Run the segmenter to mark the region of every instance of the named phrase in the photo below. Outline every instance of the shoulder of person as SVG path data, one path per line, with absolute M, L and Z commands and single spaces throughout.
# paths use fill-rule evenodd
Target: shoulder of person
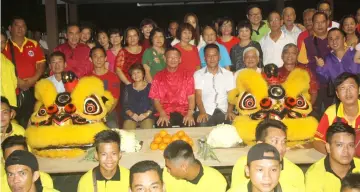
M 39 46 L 39 43 L 35 40 L 28 38 L 26 38 L 28 42 L 32 43 L 35 47 Z
M 326 172 L 324 164 L 325 157 L 321 159 L 310 166 L 307 171 L 305 175 L 307 177 L 312 176 L 310 177 L 315 177 L 317 175 L 322 174 Z
M 283 160 L 284 164 L 284 170 L 287 170 L 287 168 L 294 174 L 299 174 L 304 175 L 302 170 L 295 164 L 286 158 L 284 156 Z

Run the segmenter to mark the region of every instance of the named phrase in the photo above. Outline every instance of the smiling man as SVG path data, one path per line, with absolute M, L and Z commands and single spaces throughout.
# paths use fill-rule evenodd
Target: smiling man
M 284 7 L 282 14 L 282 18 L 284 22 L 284 24 L 281 28 L 288 36 L 292 37 L 292 38 L 296 43 L 299 35 L 302 31 L 295 23 L 296 18 L 296 14 L 294 8 L 290 7 L 286 7 L 285 9 Z
M 78 192 L 92 192 L 96 191 L 100 192 L 109 191 L 128 191 L 129 185 L 129 170 L 123 167 L 118 165 L 120 158 L 121 160 L 120 143 L 120 138 L 118 134 L 114 131 L 110 130 L 105 130 L 98 133 L 95 137 L 95 145 L 94 143 L 96 149 L 95 158 L 99 161 L 99 165 L 82 176 L 79 182 L 78 187 Z M 93 189 L 96 188 L 96 190 Z
M 163 182 L 162 175 L 162 171 L 160 167 L 156 162 L 148 160 L 144 160 L 146 161 L 140 161 L 133 165 L 130 169 L 130 186 L 131 192 L 165 192 L 165 186 Z

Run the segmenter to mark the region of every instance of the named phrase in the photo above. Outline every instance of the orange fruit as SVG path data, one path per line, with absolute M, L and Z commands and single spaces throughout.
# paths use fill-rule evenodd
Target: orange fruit
M 179 138 L 183 137 L 185 134 L 185 132 L 181 130 L 182 131 L 178 131 L 176 134 Z
M 164 137 L 169 133 L 165 130 L 161 130 L 159 133 L 161 137 Z
M 188 136 L 182 136 L 180 139 L 188 143 L 190 139 Z
M 150 148 L 153 150 L 155 150 L 159 149 L 159 144 L 153 142 L 150 144 Z
M 154 143 L 159 144 L 163 141 L 163 138 L 160 136 L 156 136 L 153 141 Z
M 171 142 L 176 141 L 181 139 L 179 138 L 176 134 L 172 136 L 171 141 Z
M 164 150 L 167 146 L 167 144 L 163 143 L 162 142 L 159 146 L 160 151 L 161 150 Z
M 169 135 L 165 135 L 167 136 L 163 137 L 163 143 L 168 144 L 172 141 L 172 137 Z

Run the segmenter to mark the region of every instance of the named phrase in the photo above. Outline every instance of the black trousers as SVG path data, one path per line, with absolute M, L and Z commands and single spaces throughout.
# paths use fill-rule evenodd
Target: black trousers
M 326 109 L 334 103 L 334 97 L 329 97 L 328 94 L 328 85 L 322 84 L 320 84 L 320 87 L 318 91 L 318 95 L 315 103 L 313 107 L 316 115 L 320 118 L 324 113 Z
M 208 114 L 208 121 L 203 123 L 197 123 L 197 126 L 202 127 L 211 126 L 215 126 L 219 124 L 225 123 L 226 124 L 230 124 L 231 122 L 227 119 L 225 119 L 225 113 L 223 113 L 220 109 L 216 108 L 212 115 Z M 195 122 L 200 113 L 198 112 L 196 112 L 195 115 Z
M 17 113 L 15 118 L 20 125 L 25 128 L 26 128 L 31 115 L 34 111 L 34 108 L 36 100 L 35 98 L 34 91 L 34 87 L 32 87 L 27 90 L 28 91 L 23 92 L 25 96 L 24 95 L 24 100 L 21 106 L 18 106 L 16 113 Z

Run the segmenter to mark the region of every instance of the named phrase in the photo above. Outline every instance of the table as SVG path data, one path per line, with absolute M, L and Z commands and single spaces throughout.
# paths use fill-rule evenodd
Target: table
M 164 167 L 163 151 L 158 150 L 154 151 L 150 149 L 150 144 L 153 139 L 154 135 L 160 131 L 160 129 L 146 129 L 142 130 L 134 130 L 137 139 L 143 141 L 143 146 L 140 152 L 128 153 L 123 153 L 119 164 L 127 168 L 129 168 L 138 161 L 147 160 L 152 160 L 157 162 L 160 166 Z M 95 162 L 83 161 L 83 156 L 70 159 L 53 159 L 38 157 L 39 164 L 42 171 L 49 173 L 71 173 L 86 172 L 99 164 Z M 247 154 L 249 147 L 242 148 L 213 149 L 220 161 L 220 162 L 213 160 L 207 160 L 199 159 L 203 164 L 214 167 L 220 167 L 233 166 L 236 162 L 238 158 Z M 312 164 L 325 156 L 314 149 L 297 149 L 295 150 L 290 150 L 285 154 L 288 159 L 296 164 Z M 184 130 L 195 142 L 194 150 L 196 155 L 197 149 L 197 139 L 201 138 L 209 134 L 213 127 L 198 127 L 196 128 L 175 128 L 165 129 L 171 134 L 173 134 L 180 130 Z

